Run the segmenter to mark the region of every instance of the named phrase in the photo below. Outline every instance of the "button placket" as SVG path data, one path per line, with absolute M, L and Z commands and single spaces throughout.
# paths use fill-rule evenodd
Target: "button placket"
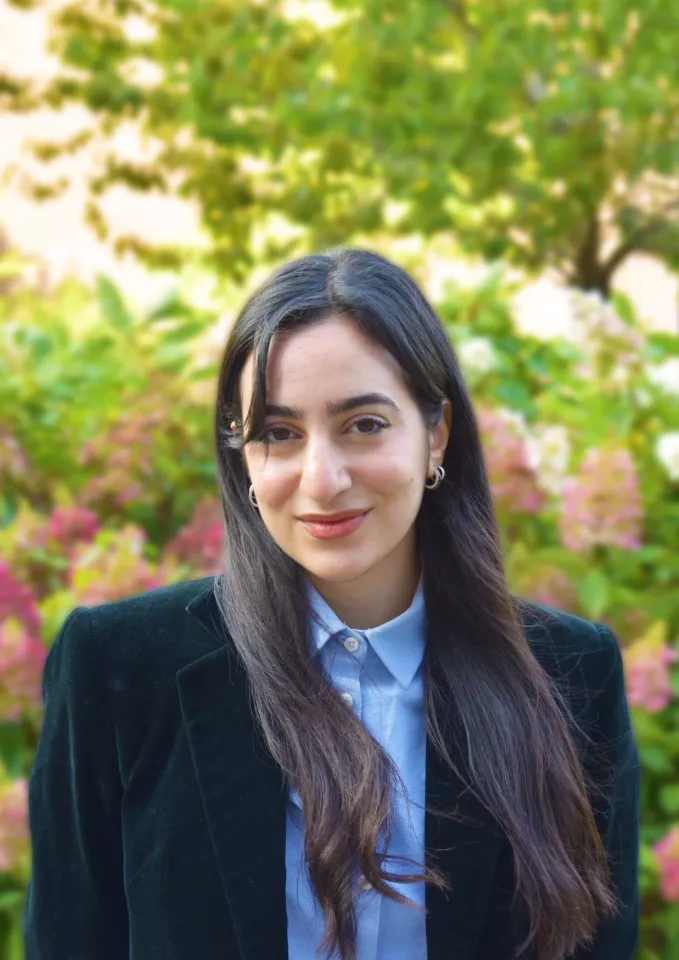
M 360 682 L 360 675 L 367 650 L 365 642 L 357 633 L 349 631 L 345 636 L 341 634 L 335 638 L 342 649 L 343 675 L 337 684 L 341 698 L 348 707 L 352 709 L 360 719 L 362 702 Z

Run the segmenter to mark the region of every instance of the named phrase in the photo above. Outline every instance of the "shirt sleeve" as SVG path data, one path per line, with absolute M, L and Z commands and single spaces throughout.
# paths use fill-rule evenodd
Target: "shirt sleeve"
M 638 946 L 640 917 L 639 882 L 640 806 L 641 770 L 638 752 L 633 732 L 626 693 L 622 654 L 617 638 L 607 626 L 596 623 L 596 629 L 606 644 L 607 666 L 594 700 L 596 738 L 602 752 L 605 769 L 602 779 L 603 795 L 591 798 L 594 814 L 609 858 L 612 888 L 620 902 L 618 914 L 600 925 L 591 944 L 578 948 L 572 960 L 635 960 Z
M 118 764 L 114 723 L 108 691 L 105 661 L 91 626 L 90 612 L 81 606 L 70 612 L 47 655 L 42 682 L 44 717 L 28 788 L 28 808 L 32 856 L 32 869 L 24 915 L 25 959 L 32 960 L 120 960 L 128 957 L 128 921 L 123 882 L 123 861 L 120 817 L 122 790 Z

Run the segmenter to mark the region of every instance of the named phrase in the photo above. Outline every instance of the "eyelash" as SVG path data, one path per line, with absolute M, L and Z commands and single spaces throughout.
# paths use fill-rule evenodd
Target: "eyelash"
M 368 422 L 374 423 L 379 429 L 373 432 L 360 434 L 363 436 L 370 437 L 376 436 L 384 430 L 390 428 L 390 424 L 375 417 L 369 416 L 364 416 L 354 421 L 351 426 L 361 423 Z M 267 440 L 267 435 L 274 430 L 290 430 L 292 429 L 284 426 L 275 426 L 275 425 L 265 429 L 259 436 L 259 440 L 266 443 L 277 445 L 286 441 L 277 441 Z

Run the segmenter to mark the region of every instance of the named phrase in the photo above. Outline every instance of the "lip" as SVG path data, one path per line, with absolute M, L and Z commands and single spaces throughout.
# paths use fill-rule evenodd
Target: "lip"
M 368 509 L 348 510 L 326 515 L 313 513 L 304 514 L 299 516 L 298 519 L 316 523 L 331 523 L 355 517 L 368 512 L 369 507 Z
M 308 533 L 315 538 L 324 540 L 345 537 L 354 532 L 364 521 L 370 510 L 358 512 L 353 511 L 343 519 L 329 522 L 327 521 L 323 522 L 308 520 L 300 518 Z M 350 512 L 345 511 L 345 514 Z

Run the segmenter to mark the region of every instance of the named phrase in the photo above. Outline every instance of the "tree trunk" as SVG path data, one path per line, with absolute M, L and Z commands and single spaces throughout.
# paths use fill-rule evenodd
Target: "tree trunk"
M 581 289 L 596 291 L 606 298 L 610 296 L 610 288 L 611 270 L 600 259 L 600 228 L 596 214 L 590 219 L 580 246 L 575 255 L 573 266 L 569 279 L 571 284 Z

